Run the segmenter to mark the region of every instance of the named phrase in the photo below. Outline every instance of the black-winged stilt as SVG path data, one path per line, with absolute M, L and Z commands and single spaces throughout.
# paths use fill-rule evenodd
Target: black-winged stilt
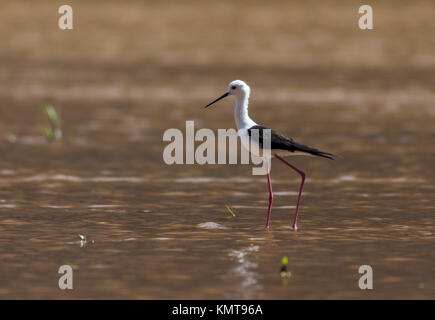
M 230 83 L 227 92 L 204 107 L 206 108 L 226 97 L 230 95 L 235 95 L 236 99 L 234 113 L 235 120 L 241 140 L 251 141 L 252 130 L 257 129 L 259 133 L 258 143 L 261 150 L 263 147 L 263 130 L 270 130 L 269 128 L 257 124 L 248 116 L 248 102 L 250 94 L 250 87 L 244 82 L 240 80 L 235 80 Z M 318 150 L 308 146 L 300 144 L 278 132 L 272 129 L 270 132 L 270 155 L 275 157 L 294 170 L 299 173 L 302 179 L 299 190 L 292 229 L 297 230 L 297 223 L 299 207 L 306 175 L 303 171 L 297 168 L 282 158 L 285 156 L 297 154 L 306 154 L 330 159 L 334 159 L 336 155 Z M 267 230 L 270 225 L 270 217 L 273 199 L 273 195 L 270 176 L 270 165 L 267 174 L 267 178 L 269 190 L 269 201 L 266 226 Z

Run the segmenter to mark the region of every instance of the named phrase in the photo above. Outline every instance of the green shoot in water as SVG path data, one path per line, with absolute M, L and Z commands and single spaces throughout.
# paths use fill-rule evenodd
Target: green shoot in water
M 229 213 L 234 217 L 236 217 L 236 215 L 231 208 L 227 205 L 226 206 L 226 207 Z
M 44 106 L 43 107 L 43 112 L 46 116 L 48 119 L 50 126 L 45 128 L 43 128 L 43 134 L 48 142 L 50 142 L 57 141 L 62 139 L 62 131 L 60 127 L 60 121 L 57 113 L 55 109 L 52 105 L 46 105 Z
M 283 266 L 287 266 L 288 262 L 288 257 L 286 256 L 285 255 L 282 259 L 282 264 Z
M 280 275 L 283 280 L 283 284 L 286 285 L 288 284 L 287 279 L 291 277 L 292 274 L 291 273 L 287 268 L 288 263 L 288 259 L 287 256 L 284 256 L 282 259 L 282 266 L 280 271 Z

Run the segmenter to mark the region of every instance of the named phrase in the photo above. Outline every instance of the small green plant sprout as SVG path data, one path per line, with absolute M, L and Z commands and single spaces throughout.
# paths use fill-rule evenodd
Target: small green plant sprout
M 87 242 L 86 237 L 86 235 L 81 234 L 77 235 L 79 236 L 81 240 L 80 240 L 79 244 L 80 242 L 80 247 L 84 247 L 85 246 Z
M 47 141 L 50 142 L 57 141 L 62 139 L 62 131 L 60 127 L 60 122 L 59 117 L 55 109 L 52 105 L 44 105 L 42 109 L 44 114 L 48 119 L 50 126 L 48 127 L 43 128 L 43 132 L 42 132 Z
M 282 259 L 282 266 L 280 272 L 281 277 L 282 279 L 286 279 L 291 277 L 291 272 L 287 270 L 288 260 L 287 256 L 284 256 Z
M 231 217 L 236 217 L 236 215 L 231 208 L 227 205 L 226 204 L 227 211 L 233 216 Z
M 282 259 L 282 264 L 283 266 L 287 266 L 288 264 L 288 257 L 286 256 L 285 255 Z

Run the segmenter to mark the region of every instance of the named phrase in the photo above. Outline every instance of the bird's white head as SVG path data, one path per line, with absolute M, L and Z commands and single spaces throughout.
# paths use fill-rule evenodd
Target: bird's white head
M 221 96 L 210 103 L 206 106 L 205 105 L 206 108 L 210 106 L 220 100 L 228 96 L 229 95 L 233 95 L 249 98 L 250 90 L 250 88 L 244 81 L 240 80 L 235 80 L 231 82 L 230 83 L 228 87 L 228 91 Z
M 235 80 L 231 82 L 230 83 L 228 87 L 228 91 L 230 95 L 237 95 L 242 93 L 246 93 L 245 94 L 250 92 L 250 88 L 244 81 L 240 80 Z

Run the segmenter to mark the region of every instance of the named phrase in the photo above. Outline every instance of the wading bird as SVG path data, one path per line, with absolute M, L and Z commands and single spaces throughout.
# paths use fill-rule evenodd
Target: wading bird
M 263 149 L 263 129 L 265 134 L 270 135 L 270 144 L 265 143 L 264 146 L 270 145 L 269 155 L 275 157 L 297 172 L 302 178 L 299 190 L 295 212 L 293 223 L 293 230 L 298 230 L 297 223 L 299 207 L 306 175 L 304 172 L 283 159 L 283 157 L 296 154 L 304 154 L 321 157 L 333 160 L 337 156 L 331 153 L 321 151 L 305 145 L 298 143 L 278 132 L 257 124 L 248 116 L 248 102 L 250 94 L 250 87 L 244 82 L 240 80 L 235 80 L 230 83 L 228 87 L 228 91 L 204 107 L 206 108 L 226 97 L 230 95 L 235 95 L 236 99 L 234 113 L 235 120 L 239 135 L 242 141 L 250 141 L 253 136 L 253 130 L 258 130 L 258 146 L 260 150 Z M 270 223 L 270 217 L 273 199 L 273 195 L 270 174 L 270 166 L 268 166 L 267 177 L 269 192 L 269 203 L 266 224 L 266 228 L 269 229 Z M 267 129 L 269 133 L 266 133 Z

